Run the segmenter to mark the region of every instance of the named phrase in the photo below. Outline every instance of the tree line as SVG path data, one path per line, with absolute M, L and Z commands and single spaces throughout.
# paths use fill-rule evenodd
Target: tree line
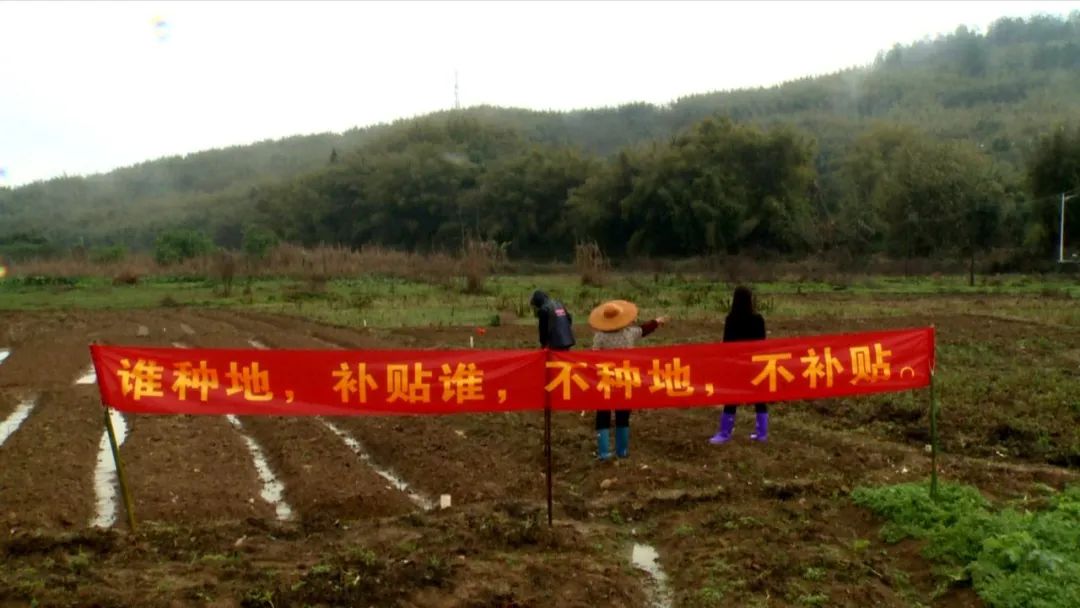
M 511 256 L 565 259 L 578 241 L 594 241 L 614 257 L 676 257 L 719 254 L 806 256 L 836 251 L 853 257 L 882 253 L 898 258 L 956 255 L 971 260 L 987 249 L 1004 247 L 1048 260 L 1058 233 L 1055 193 L 1080 187 L 1080 129 L 1060 129 L 1043 139 L 1023 172 L 1016 172 L 969 142 L 938 139 L 914 128 L 882 124 L 861 133 L 839 160 L 832 197 L 825 195 L 816 163 L 814 138 L 789 126 L 766 129 L 721 118 L 706 119 L 666 141 L 633 146 L 604 161 L 569 148 L 533 144 L 510 132 L 462 117 L 427 122 L 347 157 L 323 170 L 287 184 L 251 192 L 252 222 L 267 227 L 283 239 L 304 244 L 337 243 L 358 247 L 368 244 L 429 250 L 453 250 L 468 236 L 506 243 Z M 1080 235 L 1080 211 L 1070 217 L 1066 233 Z
M 596 241 L 611 256 L 680 256 L 731 253 L 794 256 L 829 254 L 852 258 L 879 253 L 897 257 L 956 255 L 970 260 L 988 248 L 1007 247 L 1037 258 L 1047 258 L 1057 238 L 1056 207 L 1050 195 L 1080 186 L 1075 174 L 1078 133 L 1066 124 L 1080 112 L 1080 16 L 998 20 L 984 34 L 961 28 L 947 35 L 882 52 L 870 66 L 768 88 L 689 96 L 662 108 L 646 104 L 561 113 L 478 107 L 347 132 L 295 138 L 156 161 L 101 176 L 59 179 L 0 191 L 0 255 L 17 256 L 63 251 L 73 245 L 153 248 L 164 234 L 195 230 L 216 246 L 240 249 L 250 233 L 305 244 L 383 245 L 425 251 L 458 249 L 467 236 L 505 242 L 512 257 L 556 258 L 569 256 L 576 241 Z M 1066 233 L 1077 236 L 1078 213 L 1072 215 Z

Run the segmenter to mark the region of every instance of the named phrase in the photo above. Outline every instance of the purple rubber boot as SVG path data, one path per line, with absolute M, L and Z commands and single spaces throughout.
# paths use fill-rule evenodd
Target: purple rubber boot
M 709 443 L 716 445 L 722 444 L 727 442 L 731 439 L 735 424 L 736 417 L 734 413 L 723 413 L 720 417 L 719 428 L 717 433 L 709 439 Z
M 756 430 L 750 437 L 751 440 L 762 442 L 767 441 L 768 433 L 768 429 L 769 413 L 756 413 Z

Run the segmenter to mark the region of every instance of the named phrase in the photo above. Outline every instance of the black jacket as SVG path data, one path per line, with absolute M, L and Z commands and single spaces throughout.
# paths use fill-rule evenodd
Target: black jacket
M 761 340 L 766 339 L 766 331 L 764 319 L 761 315 L 756 313 L 751 315 L 746 315 L 734 316 L 730 314 L 726 317 L 724 326 L 723 341 L 727 342 Z
M 572 316 L 562 303 L 551 298 L 542 292 L 538 291 L 533 296 L 531 303 L 536 311 L 538 319 L 538 326 L 539 342 L 541 347 L 556 350 L 565 350 L 574 346 L 575 342 L 572 330 Z

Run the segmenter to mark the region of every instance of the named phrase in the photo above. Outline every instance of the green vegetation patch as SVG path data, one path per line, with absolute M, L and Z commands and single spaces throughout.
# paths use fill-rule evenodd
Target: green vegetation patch
M 995 608 L 1062 608 L 1080 606 L 1080 487 L 1071 487 L 1050 499 L 1048 508 L 1041 511 L 1020 511 L 1010 508 L 996 509 L 972 486 L 942 484 L 938 501 L 931 500 L 926 483 L 910 483 L 874 488 L 860 487 L 852 493 L 854 501 L 889 520 L 880 533 L 888 543 L 912 538 L 926 541 L 924 556 L 944 566 L 943 572 L 956 583 L 970 583 L 979 596 Z

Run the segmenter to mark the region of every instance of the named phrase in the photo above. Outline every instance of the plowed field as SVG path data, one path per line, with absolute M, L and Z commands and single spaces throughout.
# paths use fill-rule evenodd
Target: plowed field
M 721 449 L 708 444 L 718 413 L 710 409 L 635 412 L 630 459 L 596 464 L 591 415 L 555 414 L 553 424 L 555 525 L 546 526 L 542 413 L 425 417 L 249 418 L 128 416 L 122 452 L 139 528 L 130 533 L 120 504 L 109 527 L 91 526 L 101 509 L 94 475 L 102 445 L 103 413 L 94 384 L 76 384 L 89 365 L 88 343 L 205 347 L 342 348 L 437 346 L 467 334 L 465 328 L 352 330 L 294 318 L 206 308 L 114 312 L 2 313 L 0 344 L 11 352 L 0 365 L 0 422 L 33 405 L 0 446 L 0 605 L 265 606 L 631 606 L 980 606 L 970 589 L 950 589 L 935 595 L 936 582 L 914 543 L 887 547 L 876 538 L 880 523 L 846 497 L 858 485 L 917 480 L 927 477 L 925 395 L 775 406 L 769 443 L 746 442 L 753 416 L 749 409 L 740 414 L 737 440 Z M 1021 396 L 997 394 L 988 386 L 986 403 L 1015 399 L 1015 410 L 978 419 L 950 413 L 949 400 L 960 395 L 944 392 L 942 477 L 977 485 L 993 498 L 1024 497 L 1036 483 L 1059 488 L 1077 477 L 1075 468 L 1057 467 L 1034 452 L 994 456 L 1027 427 L 1015 419 L 1030 412 Z M 980 340 L 992 348 L 1011 348 L 1033 330 L 1025 324 L 958 315 L 935 317 L 940 345 Z M 774 336 L 923 325 L 926 318 L 890 317 L 871 321 L 780 321 L 770 326 Z M 1070 353 L 1042 353 L 1036 345 L 1026 352 L 1052 375 L 1076 371 Z M 721 334 L 719 325 L 675 322 L 664 342 Z M 528 345 L 535 330 L 528 325 L 491 327 L 487 339 Z M 254 462 L 249 441 L 259 447 L 288 512 L 266 497 L 266 479 Z M 662 582 L 631 561 L 635 544 L 656 549 Z M 437 508 L 441 495 L 451 495 L 451 508 Z

